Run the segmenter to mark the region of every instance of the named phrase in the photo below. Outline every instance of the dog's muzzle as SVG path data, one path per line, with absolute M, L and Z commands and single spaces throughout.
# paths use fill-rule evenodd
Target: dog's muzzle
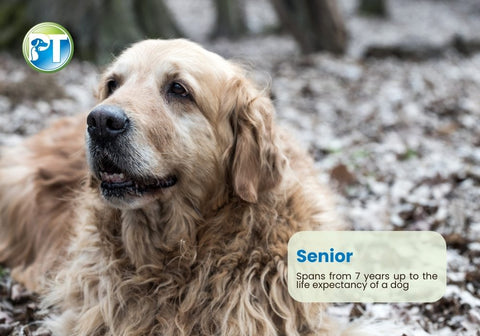
M 132 149 L 130 144 L 129 131 L 132 127 L 131 123 L 125 112 L 119 107 L 111 105 L 100 105 L 93 109 L 87 117 L 87 129 L 89 140 L 89 146 L 90 168 L 93 174 L 100 182 L 100 188 L 103 195 L 106 199 L 117 198 L 122 198 L 126 196 L 140 196 L 157 192 L 163 189 L 169 188 L 173 186 L 177 183 L 177 176 L 173 174 L 168 174 L 165 176 L 151 176 L 144 174 L 139 175 L 131 156 Z

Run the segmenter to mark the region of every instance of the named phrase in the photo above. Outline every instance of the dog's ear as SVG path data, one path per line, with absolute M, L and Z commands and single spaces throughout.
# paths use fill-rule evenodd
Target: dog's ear
M 229 176 L 234 191 L 239 197 L 248 202 L 253 203 L 257 201 L 259 193 L 271 189 L 280 182 L 282 170 L 286 161 L 279 151 L 276 140 L 274 125 L 274 110 L 271 100 L 264 93 L 257 90 L 251 82 L 242 76 L 238 77 L 230 81 L 226 97 L 230 111 L 230 120 L 234 138 L 233 143 L 229 151 L 229 161 L 230 172 Z

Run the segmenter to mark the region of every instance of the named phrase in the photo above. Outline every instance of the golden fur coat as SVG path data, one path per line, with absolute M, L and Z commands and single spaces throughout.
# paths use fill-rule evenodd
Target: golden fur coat
M 271 100 L 249 80 L 241 68 L 193 43 L 183 40 L 148 40 L 136 44 L 122 54 L 106 71 L 101 81 L 96 116 L 81 115 L 61 120 L 17 147 L 2 150 L 0 162 L 0 260 L 12 267 L 14 277 L 42 295 L 44 307 L 52 307 L 54 312 L 45 323 L 57 336 L 194 335 L 254 336 L 361 335 L 353 330 L 345 331 L 323 314 L 324 305 L 295 302 L 287 292 L 287 242 L 296 231 L 339 228 L 329 192 L 319 184 L 311 160 L 303 149 L 274 124 L 274 111 Z M 111 138 L 105 139 L 102 131 L 111 132 Z

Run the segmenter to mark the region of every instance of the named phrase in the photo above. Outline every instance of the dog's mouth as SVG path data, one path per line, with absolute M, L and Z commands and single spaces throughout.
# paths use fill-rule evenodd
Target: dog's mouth
M 98 172 L 97 176 L 101 182 L 100 186 L 103 196 L 107 198 L 120 198 L 127 195 L 134 196 L 142 196 L 148 193 L 153 193 L 173 186 L 177 183 L 177 179 L 176 175 L 168 175 L 164 177 L 144 177 L 138 178 L 134 177 L 121 169 L 109 160 L 102 160 L 97 168 Z

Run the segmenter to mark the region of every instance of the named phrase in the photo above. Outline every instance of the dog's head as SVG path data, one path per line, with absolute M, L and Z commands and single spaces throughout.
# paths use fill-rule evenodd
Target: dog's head
M 92 177 L 92 186 L 99 189 L 103 197 L 110 205 L 120 208 L 139 208 L 154 200 L 163 200 L 177 196 L 200 202 L 212 197 L 221 190 L 227 194 L 235 194 L 247 202 L 256 202 L 260 194 L 279 183 L 283 162 L 276 146 L 273 125 L 273 108 L 270 100 L 247 80 L 240 68 L 219 56 L 185 40 L 147 40 L 134 45 L 123 53 L 104 74 L 99 91 L 100 102 L 89 114 L 87 120 L 87 155 Z

